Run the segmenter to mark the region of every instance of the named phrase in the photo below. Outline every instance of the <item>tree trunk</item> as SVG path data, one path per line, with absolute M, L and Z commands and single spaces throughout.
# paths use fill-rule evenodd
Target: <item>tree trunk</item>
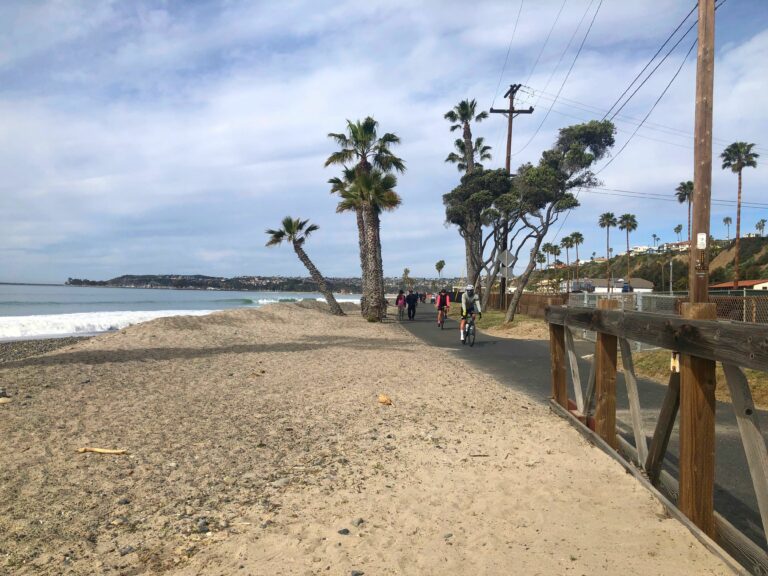
M 319 291 L 323 294 L 329 306 L 331 313 L 335 315 L 341 316 L 345 315 L 326 283 L 325 279 L 311 261 L 308 256 L 299 243 L 294 242 L 293 245 L 295 251 L 300 260 L 305 266 L 309 272 L 313 280 L 318 286 Z
M 530 253 L 530 258 L 525 270 L 518 280 L 516 289 L 513 297 L 507 309 L 504 322 L 507 323 L 513 321 L 516 310 L 524 290 L 535 267 L 535 259 L 541 245 L 548 229 L 548 226 L 537 238 L 535 243 Z
M 383 298 L 383 294 L 380 290 L 381 284 L 378 279 L 381 273 L 378 267 L 377 250 L 380 245 L 379 230 L 374 224 L 374 208 L 367 201 L 362 207 L 365 224 L 366 240 L 367 288 L 366 298 L 368 306 L 367 320 L 374 322 L 383 320 L 384 312 L 382 308 Z
M 606 289 L 608 294 L 612 292 L 611 279 L 610 253 L 609 232 L 611 226 L 606 227 L 607 240 L 606 238 L 607 272 L 607 278 L 606 276 L 607 284 Z
M 474 172 L 474 154 L 471 131 L 469 122 L 463 122 L 463 137 L 465 148 L 465 152 L 466 174 L 470 174 Z
M 363 214 L 361 208 L 355 209 L 358 231 L 358 238 L 360 259 L 361 271 L 361 313 L 363 317 L 367 317 L 368 311 L 368 303 L 366 297 L 367 290 L 366 286 L 367 282 L 367 265 L 366 238 Z
M 627 278 L 626 282 L 631 285 L 630 270 L 630 257 L 629 230 L 628 228 L 626 232 L 627 244 Z
M 690 254 L 691 246 L 691 201 L 689 197 L 688 204 L 688 236 L 689 248 L 689 252 Z
M 579 258 L 578 245 L 577 243 L 575 247 L 576 251 L 576 268 L 575 273 L 576 271 L 576 281 L 578 282 L 580 278 L 579 273 Z M 580 285 L 578 289 L 582 289 Z
M 383 276 L 383 268 L 382 249 L 380 237 L 380 230 L 381 226 L 380 219 L 380 215 L 378 211 L 374 209 L 372 212 L 372 218 L 373 226 L 376 232 L 376 243 L 375 248 L 376 260 L 375 265 L 376 271 L 376 275 L 375 279 L 378 284 L 378 293 L 380 297 L 381 315 L 381 320 L 386 316 L 387 306 L 385 295 Z
M 737 208 L 736 233 L 735 246 L 734 271 L 734 288 L 738 290 L 739 284 L 739 265 L 740 261 L 739 257 L 740 245 L 740 215 L 742 191 L 742 173 L 740 169 L 738 172 L 738 185 Z
M 566 293 L 570 293 L 570 274 L 569 253 L 569 249 L 567 246 L 566 249 Z

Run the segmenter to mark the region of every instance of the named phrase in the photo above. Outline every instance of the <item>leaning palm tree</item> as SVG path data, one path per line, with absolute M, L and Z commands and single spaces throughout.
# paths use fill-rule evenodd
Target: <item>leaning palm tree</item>
M 606 229 L 606 249 L 607 271 L 606 282 L 607 280 L 607 290 L 609 293 L 612 291 L 610 259 L 610 252 L 609 232 L 611 227 L 615 227 L 617 224 L 616 216 L 611 212 L 606 212 L 601 215 L 598 222 L 599 226 Z
M 759 233 L 761 238 L 762 237 L 764 232 L 766 223 L 767 223 L 766 219 L 763 218 L 756 223 L 756 229 Z
M 732 218 L 729 216 L 727 216 L 723 218 L 723 224 L 726 225 L 727 229 L 727 239 L 730 240 L 730 226 L 732 223 Z
M 436 271 L 438 272 L 439 278 L 440 280 L 441 278 L 441 273 L 444 268 L 446 264 L 444 260 L 439 260 L 435 265 Z
M 690 180 L 685 182 L 681 182 L 675 190 L 677 199 L 679 203 L 687 203 L 688 215 L 688 238 L 689 248 L 690 250 L 691 236 L 691 204 L 693 196 L 694 183 Z
M 737 202 L 735 256 L 734 261 L 734 288 L 738 288 L 739 278 L 739 260 L 741 203 L 742 191 L 742 172 L 744 167 L 757 167 L 756 159 L 760 156 L 752 151 L 754 144 L 743 142 L 734 142 L 725 149 L 721 155 L 722 163 L 722 169 L 729 169 L 733 172 L 738 174 L 738 191 Z
M 573 243 L 574 247 L 576 251 L 576 277 L 577 281 L 580 280 L 579 271 L 580 260 L 579 259 L 579 245 L 584 244 L 584 237 L 580 232 L 576 231 L 571 234 L 570 237 Z
M 681 224 L 679 224 L 673 229 L 680 243 L 681 239 L 680 235 L 683 229 L 683 225 Z
M 618 226 L 620 230 L 626 231 L 627 261 L 627 283 L 631 284 L 630 271 L 630 247 L 629 238 L 630 232 L 636 231 L 638 224 L 635 215 L 631 214 L 623 214 L 618 221 Z
M 570 272 L 569 249 L 574 248 L 574 242 L 570 235 L 561 239 L 560 246 L 566 249 L 566 265 L 567 269 L 566 274 L 567 274 L 566 281 L 566 292 L 569 293 L 570 291 Z
M 466 145 L 463 139 L 456 139 L 454 143 L 457 152 L 451 152 L 444 161 L 447 163 L 456 163 L 458 171 L 463 172 L 467 171 L 467 162 Z M 485 145 L 483 137 L 477 137 L 473 147 L 473 159 L 474 167 L 478 169 L 484 168 L 480 161 L 490 160 L 492 157 L 490 152 L 491 146 Z
M 303 249 L 303 245 L 310 234 L 318 229 L 318 225 L 310 224 L 308 220 L 303 220 L 287 216 L 282 221 L 280 229 L 267 229 L 266 233 L 270 236 L 266 246 L 273 246 L 280 245 L 284 241 L 290 242 L 297 255 L 309 272 L 312 278 L 325 298 L 332 314 L 341 316 L 345 315 L 327 285 L 325 280 Z
M 471 100 L 463 100 L 451 110 L 444 114 L 444 118 L 452 123 L 450 130 L 453 131 L 462 128 L 462 135 L 465 170 L 467 174 L 474 172 L 475 164 L 475 149 L 473 145 L 472 134 L 470 125 L 471 121 L 480 122 L 488 117 L 488 113 L 484 111 L 477 114 L 477 103 L 475 99 Z
M 403 160 L 392 153 L 391 146 L 400 143 L 399 137 L 392 133 L 378 134 L 378 123 L 370 116 L 361 121 L 354 122 L 347 120 L 347 133 L 331 133 L 327 135 L 339 145 L 340 149 L 329 156 L 325 163 L 326 167 L 333 164 L 339 164 L 345 166 L 354 165 L 355 179 L 363 175 L 369 174 L 375 169 L 385 172 L 395 171 L 402 172 L 406 169 Z M 375 207 L 366 199 L 361 197 L 359 208 L 361 212 L 366 243 L 372 238 L 377 238 L 377 245 L 366 246 L 361 257 L 361 264 L 364 269 L 362 274 L 368 277 L 362 282 L 365 290 L 363 314 L 371 320 L 382 320 L 385 314 L 386 306 L 384 299 L 383 267 L 381 259 L 381 248 L 378 231 L 368 231 L 365 221 L 373 222 L 378 220 Z M 375 262 L 367 262 L 367 257 L 373 257 Z M 383 271 L 379 276 L 375 276 L 377 270 Z M 374 300 L 374 290 L 377 296 Z

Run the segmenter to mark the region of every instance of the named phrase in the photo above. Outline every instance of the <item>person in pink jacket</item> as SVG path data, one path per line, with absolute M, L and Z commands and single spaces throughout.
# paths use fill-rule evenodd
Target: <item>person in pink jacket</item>
M 437 316 L 437 325 L 442 329 L 445 318 L 449 312 L 450 306 L 450 296 L 447 292 L 445 288 L 442 288 L 435 301 L 435 304 L 438 311 Z

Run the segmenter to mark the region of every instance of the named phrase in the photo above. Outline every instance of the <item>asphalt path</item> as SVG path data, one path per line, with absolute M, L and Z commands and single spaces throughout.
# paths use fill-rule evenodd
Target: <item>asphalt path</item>
M 477 368 L 495 377 L 509 387 L 525 393 L 537 402 L 548 403 L 551 395 L 549 349 L 549 341 L 496 338 L 479 331 L 474 346 L 462 345 L 457 320 L 447 319 L 443 331 L 436 325 L 436 312 L 433 304 L 419 304 L 414 321 L 404 320 L 402 325 L 416 336 L 431 345 L 448 349 Z M 766 542 L 745 455 L 732 406 L 718 401 L 716 408 L 716 462 L 715 509 L 765 550 Z M 649 443 L 667 387 L 641 377 L 638 382 L 644 429 Z M 621 369 L 617 379 L 617 426 L 621 435 L 634 446 L 627 397 Z M 595 343 L 576 338 L 575 342 L 582 382 L 586 382 Z M 676 422 L 665 461 L 664 466 L 673 476 L 678 477 L 679 434 Z M 761 422 L 768 425 L 768 413 L 760 409 Z M 762 429 L 765 435 L 765 424 Z

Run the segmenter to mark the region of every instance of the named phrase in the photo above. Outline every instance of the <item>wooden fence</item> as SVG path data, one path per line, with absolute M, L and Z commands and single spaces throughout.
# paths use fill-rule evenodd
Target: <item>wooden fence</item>
M 562 305 L 567 303 L 568 294 L 544 294 L 524 293 L 521 298 L 516 313 L 522 314 L 536 318 L 544 318 L 548 306 Z M 491 310 L 505 310 L 512 300 L 514 294 L 505 294 L 503 299 L 497 291 L 489 296 L 488 307 Z
M 715 313 L 715 304 L 684 305 L 683 317 L 640 312 L 618 311 L 616 300 L 601 300 L 597 308 L 551 307 L 546 312 L 550 333 L 553 408 L 581 428 L 584 434 L 592 434 L 610 451 L 620 451 L 640 468 L 654 486 L 662 488 L 676 501 L 680 511 L 696 526 L 688 526 L 707 545 L 711 537 L 754 574 L 768 574 L 768 554 L 714 510 L 715 390 L 715 362 L 722 363 L 756 495 L 764 532 L 768 529 L 768 453 L 743 367 L 768 372 L 768 333 L 765 326 L 711 319 Z M 649 445 L 642 422 L 640 401 L 631 350 L 630 339 L 668 349 L 680 355 L 681 372 L 671 372 L 667 392 Z M 629 404 L 634 446 L 619 436 L 616 430 L 617 349 L 620 349 Z M 595 353 L 588 378 L 584 381 L 579 373 L 572 329 L 584 329 L 596 332 Z M 678 412 L 680 416 L 680 439 L 679 478 L 675 478 L 661 468 Z M 566 372 L 570 373 L 573 398 L 569 398 L 569 388 Z

